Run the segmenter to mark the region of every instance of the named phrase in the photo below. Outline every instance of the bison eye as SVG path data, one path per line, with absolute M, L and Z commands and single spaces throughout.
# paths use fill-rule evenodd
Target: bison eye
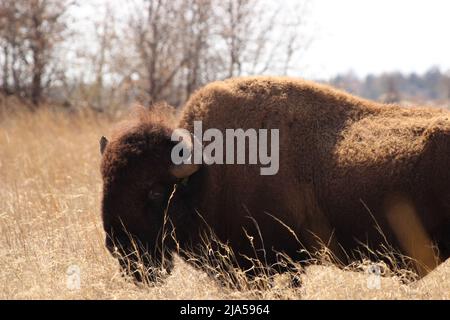
M 164 195 L 162 194 L 164 193 L 153 190 L 150 190 L 148 194 L 148 198 L 151 200 L 155 200 L 162 199 L 160 198 Z

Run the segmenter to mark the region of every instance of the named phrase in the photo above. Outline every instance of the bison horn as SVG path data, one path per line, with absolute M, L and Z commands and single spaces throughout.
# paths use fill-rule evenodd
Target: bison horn
M 201 165 L 195 164 L 182 164 L 178 165 L 174 165 L 170 170 L 170 173 L 177 178 L 181 178 L 180 179 L 189 177 L 190 176 L 194 173 L 199 170 L 200 166 Z
M 194 164 L 193 161 L 191 152 L 192 152 L 194 146 L 192 142 L 192 138 L 201 148 L 201 143 L 195 136 L 191 134 L 186 130 L 174 130 L 172 137 L 172 141 L 177 141 L 180 137 L 183 138 L 179 145 L 182 146 L 183 154 L 184 156 L 188 156 L 187 162 L 179 164 L 176 164 L 171 167 L 169 171 L 174 177 L 182 179 L 190 176 L 201 168 L 199 164 Z
M 104 152 L 108 143 L 108 141 L 106 137 L 102 136 L 99 142 L 100 146 L 100 151 L 103 156 L 103 154 Z

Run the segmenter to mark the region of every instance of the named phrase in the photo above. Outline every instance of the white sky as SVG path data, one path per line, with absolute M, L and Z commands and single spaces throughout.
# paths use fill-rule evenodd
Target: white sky
M 450 0 L 281 0 L 272 0 L 287 7 L 294 7 L 301 1 L 309 1 L 309 8 L 307 17 L 310 22 L 308 29 L 312 28 L 313 42 L 307 52 L 296 61 L 293 61 L 292 75 L 316 79 L 327 79 L 337 74 L 352 71 L 361 77 L 371 72 L 377 74 L 389 71 L 413 72 L 422 73 L 435 65 L 444 70 L 450 70 Z M 79 18 L 86 14 L 102 17 L 101 9 L 107 1 L 124 9 L 124 0 L 90 0 L 83 3 L 93 6 L 81 6 L 82 10 L 78 10 Z
M 445 0 L 311 0 L 310 18 L 315 26 L 317 35 L 303 62 L 307 65 L 305 76 L 316 78 L 327 78 L 338 73 L 353 71 L 358 75 L 363 76 L 369 73 L 379 73 L 387 71 L 417 72 L 421 73 L 433 66 L 439 66 L 445 70 L 450 68 L 450 1 Z M 290 0 L 294 2 L 299 0 Z

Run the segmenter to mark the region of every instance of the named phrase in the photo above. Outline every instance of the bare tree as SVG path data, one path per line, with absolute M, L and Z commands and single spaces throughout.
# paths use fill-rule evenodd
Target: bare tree
M 267 5 L 271 1 L 257 0 L 176 0 L 172 1 L 158 0 L 136 0 L 132 6 L 128 25 L 138 61 L 132 68 L 139 76 L 138 82 L 147 102 L 164 99 L 177 105 L 183 103 L 192 92 L 200 86 L 210 81 L 247 74 L 260 74 L 270 71 L 277 74 L 286 73 L 296 52 L 305 45 L 301 28 L 303 21 L 299 22 L 304 10 L 296 11 L 290 19 L 282 15 L 281 6 Z
M 218 15 L 223 18 L 217 21 L 222 21 L 220 34 L 225 42 L 226 53 L 223 60 L 225 63 L 224 67 L 227 78 L 247 74 L 262 74 L 267 72 L 287 74 L 294 56 L 308 47 L 312 39 L 304 29 L 306 23 L 304 19 L 307 12 L 308 1 L 300 1 L 292 8 L 292 12 L 288 12 L 286 4 L 278 5 L 274 1 L 256 0 L 227 0 L 218 3 Z
M 109 59 L 113 49 L 117 35 L 115 29 L 115 16 L 113 12 L 113 8 L 108 4 L 106 4 L 105 13 L 103 19 L 100 21 L 95 23 L 95 41 L 98 47 L 96 51 L 92 53 L 91 58 L 92 61 L 95 79 L 94 89 L 95 107 L 99 110 L 103 110 L 105 106 L 105 77 L 111 75 L 111 70 L 108 70 L 110 63 Z M 116 87 L 109 83 L 110 90 L 114 90 Z M 110 92 L 109 98 L 111 97 L 113 92 Z
M 150 1 L 137 1 L 134 3 L 133 10 L 129 20 L 129 27 L 133 36 L 133 43 L 139 58 L 140 65 L 136 67 L 136 71 L 139 75 L 147 97 L 147 102 L 155 101 L 167 98 L 168 90 L 178 73 L 185 64 L 188 58 L 182 48 L 182 40 L 185 30 L 178 29 L 179 23 L 182 19 L 183 11 L 183 1 L 175 1 L 154 0 Z
M 21 27 L 23 23 L 21 14 L 21 8 L 20 3 L 9 0 L 0 0 L 0 42 L 2 49 L 1 64 L 2 62 L 2 91 L 7 94 L 11 94 L 19 91 L 22 89 L 21 76 L 22 66 L 20 62 L 20 57 L 24 55 L 22 46 L 23 40 L 23 32 Z
M 3 50 L 3 87 L 6 92 L 10 90 L 10 80 L 14 83 L 14 94 L 29 98 L 33 106 L 38 106 L 43 97 L 43 91 L 49 87 L 57 71 L 57 66 L 55 54 L 58 43 L 63 41 L 67 27 L 64 17 L 68 9 L 74 2 L 66 0 L 30 0 L 26 1 L 0 0 L 1 24 L 0 40 Z
M 204 67 L 207 56 L 211 46 L 209 39 L 211 35 L 211 27 L 213 16 L 213 2 L 210 0 L 190 0 L 185 2 L 186 7 L 185 14 L 185 18 L 183 22 L 184 28 L 187 32 L 184 38 L 183 49 L 187 58 L 184 71 L 185 77 L 184 89 L 185 93 L 184 98 L 186 99 L 197 88 L 204 83 Z
M 228 48 L 228 70 L 227 74 L 229 78 L 242 73 L 242 53 L 245 49 L 247 32 L 249 32 L 250 25 L 252 20 L 251 9 L 255 1 L 253 0 L 229 0 L 224 2 L 225 23 L 222 34 Z

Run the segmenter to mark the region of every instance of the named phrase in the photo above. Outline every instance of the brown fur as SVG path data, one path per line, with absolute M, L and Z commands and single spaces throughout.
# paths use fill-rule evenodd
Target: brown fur
M 414 255 L 406 241 L 405 230 L 399 230 L 397 220 L 389 218 L 392 207 L 390 199 L 399 193 L 415 210 L 411 230 L 423 230 L 421 237 L 423 245 L 438 245 L 440 259 L 448 259 L 450 252 L 450 115 L 447 111 L 423 108 L 408 109 L 392 105 L 384 105 L 357 98 L 326 86 L 289 78 L 249 77 L 212 83 L 196 92 L 182 110 L 178 125 L 146 118 L 114 137 L 106 150 L 102 166 L 104 181 L 103 216 L 107 233 L 120 229 L 116 217 L 121 218 L 131 234 L 153 249 L 157 231 L 161 226 L 162 205 L 149 213 L 143 204 L 147 200 L 136 196 L 156 181 L 166 193 L 176 181 L 169 173 L 170 164 L 170 133 L 176 126 L 192 130 L 193 120 L 203 121 L 203 129 L 250 128 L 280 129 L 280 170 L 275 176 L 261 176 L 257 165 L 218 165 L 204 166 L 189 179 L 188 185 L 177 190 L 169 213 L 181 239 L 180 244 L 194 248 L 198 242 L 197 234 L 200 227 L 197 211 L 223 242 L 229 242 L 235 251 L 248 255 L 253 255 L 243 230 L 255 237 L 255 247 L 265 249 L 265 255 L 259 256 L 271 263 L 276 260 L 275 252 L 281 251 L 301 260 L 298 242 L 283 224 L 291 227 L 307 250 L 315 250 L 323 243 L 327 244 L 342 261 L 349 262 L 363 243 L 376 250 L 388 243 L 408 255 Z M 422 262 L 429 269 L 435 267 L 428 259 Z M 429 247 L 422 256 L 430 257 Z M 255 227 L 254 220 L 258 223 L 259 231 Z

